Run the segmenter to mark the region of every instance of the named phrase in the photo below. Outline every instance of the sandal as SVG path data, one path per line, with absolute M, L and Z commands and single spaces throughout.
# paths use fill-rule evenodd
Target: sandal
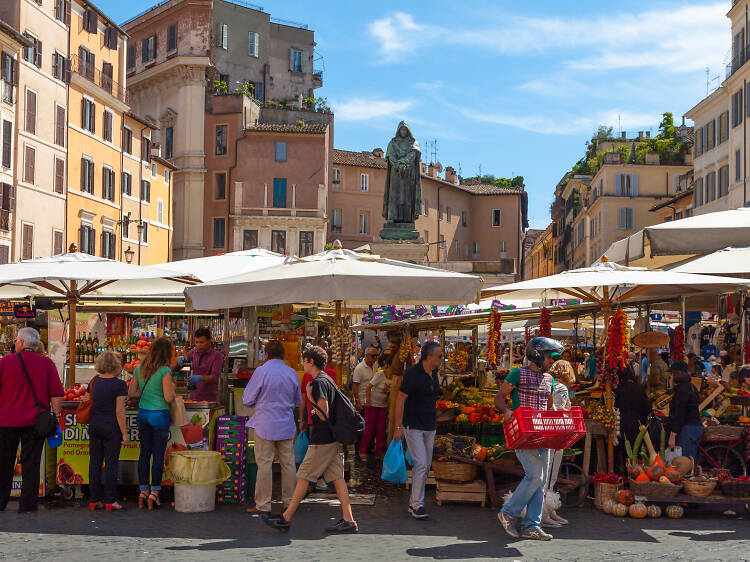
M 101 502 L 90 502 L 89 505 L 89 510 L 92 511 L 104 509 L 105 505 Z
M 149 498 L 149 491 L 147 490 L 142 490 L 138 498 L 138 507 L 139 509 L 143 509 Z
M 106 511 L 116 511 L 123 510 L 124 508 L 125 507 L 118 502 L 116 501 L 108 505 L 107 503 L 105 507 Z
M 149 495 L 147 501 L 149 510 L 153 510 L 155 508 L 153 507 L 159 508 L 161 504 L 160 503 L 158 492 L 154 492 L 152 491 Z

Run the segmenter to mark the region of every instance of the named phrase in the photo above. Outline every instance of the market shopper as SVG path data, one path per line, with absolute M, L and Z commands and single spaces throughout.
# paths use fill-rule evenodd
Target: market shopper
M 390 380 L 386 377 L 384 369 L 391 367 L 392 356 L 384 352 L 378 359 L 378 368 L 366 387 L 366 398 L 364 407 L 365 415 L 365 428 L 359 450 L 361 454 L 366 454 L 372 441 L 375 440 L 375 451 L 377 456 L 381 457 L 385 454 L 386 446 L 386 431 L 388 408 L 388 397 L 390 386 Z
M 190 400 L 200 401 L 218 402 L 218 385 L 224 361 L 224 355 L 213 347 L 211 331 L 206 327 L 200 327 L 194 333 L 194 348 L 189 351 L 185 357 L 191 364 L 191 375 L 187 383 L 195 388 L 190 394 Z
M 378 350 L 371 346 L 366 348 L 364 356 L 362 360 L 356 367 L 352 375 L 352 389 L 355 400 L 355 406 L 362 414 L 364 404 L 366 400 L 366 388 L 374 374 L 373 367 L 378 356 Z
M 89 457 L 90 509 L 101 509 L 107 506 L 114 510 L 120 510 L 124 507 L 117 501 L 116 494 L 118 475 L 118 467 L 121 445 L 129 442 L 125 413 L 125 404 L 127 397 L 127 387 L 124 381 L 119 378 L 122 373 L 122 363 L 119 354 L 111 351 L 104 351 L 97 357 L 94 365 L 98 374 L 89 384 L 88 392 L 84 399 L 92 400 L 89 422 L 90 452 Z
M 53 411 L 59 419 L 61 413 L 62 397 L 64 393 L 56 367 L 50 359 L 37 353 L 41 335 L 35 329 L 27 327 L 19 330 L 15 343 L 16 354 L 8 354 L 0 360 L 0 511 L 5 510 L 10 497 L 19 441 L 21 446 L 20 459 L 23 478 L 18 512 L 36 512 L 39 492 L 41 455 L 44 445 L 44 438 L 36 434 L 34 427 L 41 411 Z
M 335 441 L 330 423 L 327 419 L 323 419 L 322 415 L 329 416 L 331 408 L 337 398 L 337 390 L 334 382 L 323 370 L 327 361 L 327 355 L 322 348 L 315 346 L 303 352 L 303 367 L 306 374 L 312 375 L 315 379 L 304 389 L 309 398 L 317 407 L 313 409 L 308 451 L 297 473 L 297 482 L 291 502 L 284 512 L 278 516 L 263 514 L 262 519 L 266 524 L 281 531 L 289 531 L 292 519 L 307 491 L 310 482 L 315 482 L 322 473 L 325 480 L 333 484 L 342 509 L 342 518 L 335 524 L 326 528 L 326 532 L 337 533 L 358 533 L 358 526 L 353 517 L 347 487 L 344 478 L 344 458 L 341 444 Z
M 703 432 L 703 428 L 700 418 L 699 406 L 700 400 L 698 392 L 691 381 L 688 365 L 682 361 L 675 361 L 671 367 L 671 373 L 674 389 L 669 411 L 670 421 L 670 433 L 668 443 L 669 448 L 672 449 L 676 446 L 681 447 L 683 456 L 695 458 L 697 454 L 699 442 Z
M 646 384 L 647 392 L 659 391 L 666 391 L 669 379 L 668 366 L 661 356 L 656 348 L 651 348 L 648 352 L 648 356 L 645 373 L 646 373 Z
M 164 460 L 169 433 L 170 423 L 169 403 L 175 400 L 175 388 L 170 369 L 174 354 L 174 346 L 171 340 L 161 336 L 152 343 L 144 360 L 135 370 L 135 384 L 131 383 L 129 396 L 133 397 L 136 387 L 141 393 L 137 418 L 139 431 L 140 443 L 138 470 L 140 493 L 138 500 L 139 509 L 147 504 L 149 509 L 161 506 L 159 497 L 164 466 Z
M 404 375 L 396 402 L 394 439 L 399 440 L 405 436 L 412 462 L 412 483 L 408 512 L 415 518 L 422 519 L 429 517 L 424 505 L 425 486 L 432 460 L 433 447 L 437 425 L 436 420 L 436 402 L 441 392 L 437 372 L 445 354 L 439 343 L 429 340 L 422 345 L 420 361 L 408 369 Z
M 274 458 L 277 457 L 281 468 L 282 498 L 285 508 L 290 502 L 295 488 L 295 464 L 293 448 L 293 440 L 295 436 L 294 408 L 300 406 L 302 400 L 299 388 L 299 379 L 297 373 L 283 362 L 285 352 L 283 344 L 277 340 L 270 340 L 266 347 L 268 361 L 256 369 L 243 393 L 243 404 L 249 408 L 254 408 L 254 415 L 247 423 L 247 427 L 253 428 L 255 433 L 255 456 L 257 467 L 257 473 L 255 489 L 255 506 L 246 511 L 256 514 L 268 514 L 271 510 L 271 503 L 273 475 L 272 471 Z
M 544 337 L 535 337 L 528 343 L 525 355 L 529 362 L 529 367 L 516 368 L 507 375 L 495 398 L 495 405 L 504 415 L 506 424 L 512 419 L 513 411 L 519 407 L 524 406 L 539 410 L 553 409 L 554 378 L 547 372 L 560 356 L 564 348 L 558 341 Z M 524 468 L 525 476 L 497 516 L 509 536 L 535 540 L 551 540 L 552 536 L 539 527 L 541 521 L 544 501 L 544 490 L 550 455 L 550 449 L 516 449 L 515 453 Z M 519 529 L 517 520 L 525 508 L 526 512 Z M 510 409 L 506 402 L 509 395 L 513 405 Z

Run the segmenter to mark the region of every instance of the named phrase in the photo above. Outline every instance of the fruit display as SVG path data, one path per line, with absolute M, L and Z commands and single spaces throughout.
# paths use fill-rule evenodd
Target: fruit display
M 462 348 L 458 348 L 448 354 L 447 358 L 449 367 L 457 372 L 465 372 L 469 370 L 469 353 Z
M 64 391 L 63 400 L 66 401 L 80 401 L 87 391 L 87 385 L 83 384 L 79 384 Z
M 608 514 L 612 514 L 612 511 L 614 506 L 616 502 L 612 499 L 608 499 L 603 502 L 602 507 L 603 511 Z
M 412 339 L 405 333 L 399 346 L 398 357 L 402 364 L 408 364 L 408 360 L 411 352 L 412 345 Z
M 123 369 L 127 372 L 131 374 L 133 374 L 136 368 L 140 365 L 141 361 L 140 359 L 134 359 L 133 361 L 126 363 L 123 365 Z
M 626 367 L 629 359 L 629 327 L 626 313 L 619 307 L 609 321 L 606 348 L 601 372 L 597 367 L 597 375 L 602 383 L 610 383 L 612 387 L 616 387 L 619 381 L 619 372 Z
M 639 519 L 647 517 L 647 509 L 646 505 L 640 502 L 636 502 L 629 506 L 628 512 L 630 517 Z
M 479 406 L 465 406 L 461 408 L 462 415 L 467 415 L 469 423 L 494 423 L 501 422 L 502 418 L 493 405 L 483 405 Z
M 633 493 L 629 490 L 620 490 L 617 495 L 617 501 L 622 504 L 626 506 L 631 506 L 634 502 L 634 497 Z
M 498 363 L 498 354 L 501 344 L 501 328 L 502 324 L 500 312 L 494 309 L 490 312 L 488 324 L 487 362 L 492 367 L 496 367 Z
M 443 411 L 460 407 L 459 403 L 446 400 L 438 400 L 436 404 L 437 410 Z
M 684 508 L 679 505 L 670 505 L 666 508 L 665 513 L 667 517 L 675 519 L 680 518 L 684 515 Z
M 540 314 L 539 326 L 538 335 L 541 337 L 551 337 L 551 316 L 550 311 L 546 307 L 542 307 Z
M 675 361 L 685 361 L 685 339 L 684 326 L 680 324 L 675 328 L 674 337 L 674 343 L 672 347 L 672 359 Z
M 628 507 L 623 504 L 619 503 L 616 503 L 612 508 L 612 515 L 620 517 L 625 517 L 628 513 Z
M 589 412 L 591 419 L 599 421 L 604 425 L 606 429 L 611 430 L 615 429 L 615 416 L 614 412 L 610 412 L 602 402 L 592 402 L 589 407 Z
M 472 458 L 480 462 L 484 462 L 487 456 L 488 452 L 487 448 L 479 444 L 475 444 L 472 449 Z

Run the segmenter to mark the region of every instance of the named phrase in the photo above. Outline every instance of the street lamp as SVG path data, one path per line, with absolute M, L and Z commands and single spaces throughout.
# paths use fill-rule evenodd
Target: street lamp
M 131 265 L 135 252 L 130 248 L 132 247 L 128 246 L 124 253 L 125 255 L 126 262 Z

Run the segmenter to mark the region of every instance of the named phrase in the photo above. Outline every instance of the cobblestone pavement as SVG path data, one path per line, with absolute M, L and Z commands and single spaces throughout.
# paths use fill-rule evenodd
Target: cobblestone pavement
M 746 518 L 711 515 L 702 518 L 695 514 L 680 520 L 660 519 L 635 520 L 604 515 L 592 509 L 568 509 L 563 512 L 571 524 L 554 532 L 556 539 L 548 543 L 513 540 L 506 536 L 498 524 L 494 510 L 461 504 L 434 505 L 434 494 L 428 491 L 428 507 L 433 518 L 425 521 L 413 520 L 406 515 L 406 498 L 403 493 L 378 498 L 374 506 L 354 506 L 361 531 L 358 535 L 326 536 L 322 529 L 341 515 L 337 507 L 303 504 L 289 534 L 280 534 L 244 512 L 244 506 L 218 506 L 216 512 L 201 514 L 180 514 L 167 507 L 151 513 L 131 508 L 119 513 L 90 512 L 81 507 L 53 507 L 34 514 L 17 514 L 13 501 L 6 512 L 0 513 L 0 560 L 117 560 L 319 560 L 496 559 L 553 560 L 746 560 L 750 559 L 750 524 Z

